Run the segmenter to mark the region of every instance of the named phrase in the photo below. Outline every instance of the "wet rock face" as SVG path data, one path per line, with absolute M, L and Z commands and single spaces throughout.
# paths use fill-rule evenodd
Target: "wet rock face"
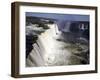
M 77 37 L 82 37 L 87 39 L 88 41 L 89 39 L 89 22 L 72 22 L 70 26 L 70 32 L 73 33 L 73 34 L 79 36 Z
M 37 36 L 27 35 L 26 36 L 26 59 L 33 48 L 32 44 L 36 43 L 36 41 L 38 37 Z

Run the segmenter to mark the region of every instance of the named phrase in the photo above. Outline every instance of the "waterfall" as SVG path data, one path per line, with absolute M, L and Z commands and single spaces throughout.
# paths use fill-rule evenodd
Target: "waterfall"
M 63 42 L 57 41 L 56 39 L 61 37 L 61 33 L 58 28 L 57 24 L 51 24 L 53 25 L 48 25 L 50 29 L 46 30 L 45 32 L 40 35 L 39 36 L 38 40 L 37 41 L 40 47 L 42 47 L 41 52 L 43 59 L 45 63 L 44 67 L 45 66 L 52 66 L 57 65 L 55 66 L 60 65 L 68 64 L 69 62 L 65 60 L 70 58 L 70 54 L 72 54 L 67 50 L 63 50 L 62 47 L 64 47 L 66 44 Z
M 61 39 L 62 38 L 62 34 L 61 30 L 60 32 L 56 23 L 52 24 L 48 24 L 49 29 L 45 31 L 39 35 L 38 36 L 38 40 L 37 38 L 36 43 L 33 44 L 33 49 L 30 54 L 27 60 L 27 63 L 31 63 L 26 65 L 31 66 L 57 66 L 64 65 L 77 64 L 81 64 L 81 60 L 87 61 L 86 60 L 85 58 L 84 60 L 84 56 L 80 56 L 82 57 L 76 55 L 76 54 L 81 55 L 83 55 L 82 51 L 77 51 L 79 47 L 80 46 L 85 49 L 84 51 L 86 50 L 87 51 L 86 49 L 88 49 L 88 46 L 84 45 L 83 46 L 79 44 L 79 45 L 75 44 L 69 43 L 62 41 L 57 40 L 57 39 Z M 85 54 L 87 53 L 83 53 Z

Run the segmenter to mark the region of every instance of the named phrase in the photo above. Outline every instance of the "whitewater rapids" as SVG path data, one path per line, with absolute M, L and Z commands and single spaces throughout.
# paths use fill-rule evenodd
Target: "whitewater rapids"
M 33 44 L 33 49 L 29 55 L 26 61 L 26 66 L 30 67 L 39 66 L 60 66 L 62 65 L 81 64 L 81 60 L 85 60 L 84 57 L 79 57 L 73 54 L 72 52 L 74 49 L 75 48 L 69 49 L 71 48 L 67 48 L 72 45 L 72 44 L 64 42 L 65 41 L 60 41 L 57 39 L 63 39 L 62 34 L 61 36 L 62 32 L 60 31 L 59 30 L 56 24 L 51 24 L 53 25 L 48 25 L 49 27 L 49 29 L 44 32 L 40 35 L 38 36 L 37 43 Z M 87 46 L 82 47 L 86 49 L 83 50 L 86 50 Z M 78 51 L 75 52 L 78 53 Z M 79 54 L 81 54 L 80 52 Z

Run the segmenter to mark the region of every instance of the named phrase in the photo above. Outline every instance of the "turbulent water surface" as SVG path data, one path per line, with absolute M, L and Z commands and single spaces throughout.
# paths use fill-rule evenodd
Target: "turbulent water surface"
M 45 31 L 39 35 L 37 41 L 36 39 L 36 43 L 32 44 L 33 48 L 28 56 L 26 60 L 26 66 L 30 67 L 39 66 L 53 66 L 68 65 L 72 65 L 87 64 L 89 63 L 89 58 L 88 53 L 89 55 L 88 46 L 87 44 L 83 44 L 76 42 L 70 42 L 64 41 L 64 37 L 62 36 L 62 32 L 60 31 L 59 30 L 56 24 L 52 24 L 47 26 L 49 26 L 49 29 Z M 73 36 L 71 35 L 69 36 L 73 38 Z

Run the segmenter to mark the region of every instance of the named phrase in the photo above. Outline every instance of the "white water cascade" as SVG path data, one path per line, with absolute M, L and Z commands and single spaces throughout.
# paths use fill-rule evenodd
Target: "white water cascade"
M 28 66 L 58 66 L 63 65 L 74 64 L 71 62 L 76 61 L 75 64 L 78 63 L 80 63 L 80 59 L 79 61 L 80 58 L 75 58 L 75 55 L 74 57 L 71 51 L 71 49 L 64 48 L 66 47 L 64 46 L 69 46 L 71 45 L 62 41 L 57 40 L 57 39 L 61 39 L 62 38 L 61 33 L 58 28 L 57 25 L 58 24 L 49 24 L 48 27 L 49 25 L 49 29 L 45 31 L 45 32 L 38 36 L 38 38 L 37 43 L 33 44 L 34 49 L 32 50 L 26 62 Z

